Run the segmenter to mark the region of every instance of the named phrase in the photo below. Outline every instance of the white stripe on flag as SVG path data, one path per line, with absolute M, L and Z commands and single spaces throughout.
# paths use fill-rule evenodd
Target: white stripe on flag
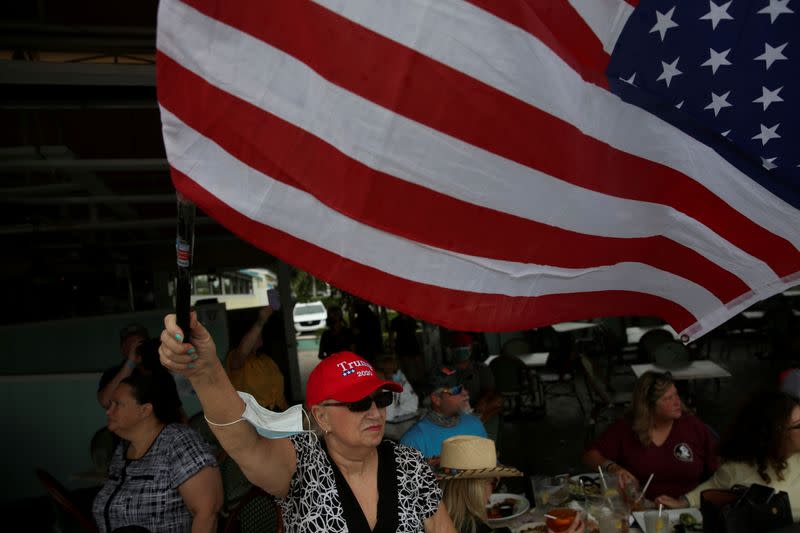
M 326 206 L 310 195 L 252 169 L 188 126 L 162 106 L 161 110 L 165 145 L 173 167 L 189 176 L 210 193 L 232 208 L 252 219 L 359 263 L 408 280 L 458 290 L 480 293 L 489 288 L 492 293 L 514 296 L 526 296 L 618 290 L 641 292 L 674 301 L 698 317 L 710 314 L 725 306 L 705 288 L 685 279 L 640 263 L 625 263 L 588 269 L 568 269 L 500 261 L 454 253 L 411 241 L 357 222 Z

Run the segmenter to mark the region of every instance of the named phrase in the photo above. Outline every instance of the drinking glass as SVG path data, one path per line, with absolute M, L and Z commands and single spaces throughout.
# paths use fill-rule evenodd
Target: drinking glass
M 644 512 L 644 518 L 646 533 L 667 533 L 669 528 L 669 519 L 666 513 L 662 513 L 659 517 L 659 511 L 653 510 Z
M 567 478 L 560 476 L 535 476 L 532 480 L 536 507 L 545 510 L 550 506 L 557 506 L 563 504 L 569 495 L 567 483 Z
M 589 513 L 597 520 L 599 533 L 628 533 L 629 517 L 630 514 L 629 509 L 622 498 L 617 494 L 617 496 L 601 497 L 592 497 L 588 503 L 588 507 Z M 609 491 L 608 494 L 614 494 Z
M 546 522 L 547 528 L 555 533 L 564 532 L 570 527 L 578 515 L 578 513 L 575 509 L 567 508 L 552 508 L 547 511 L 548 516 Z

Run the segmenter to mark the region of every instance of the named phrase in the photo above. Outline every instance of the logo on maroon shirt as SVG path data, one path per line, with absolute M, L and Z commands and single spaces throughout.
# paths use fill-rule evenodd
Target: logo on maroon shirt
M 691 449 L 688 444 L 684 443 L 680 443 L 675 446 L 674 451 L 674 456 L 679 460 L 685 462 L 693 462 L 693 453 Z

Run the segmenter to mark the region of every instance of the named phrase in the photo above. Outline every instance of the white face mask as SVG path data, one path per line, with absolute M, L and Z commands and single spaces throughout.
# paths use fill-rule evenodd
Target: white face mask
M 300 404 L 295 405 L 282 412 L 273 412 L 261 406 L 252 395 L 237 390 L 240 397 L 244 400 L 246 407 L 242 417 L 254 426 L 257 432 L 264 437 L 272 439 L 284 438 L 307 431 L 303 427 L 303 416 L 308 417 Z

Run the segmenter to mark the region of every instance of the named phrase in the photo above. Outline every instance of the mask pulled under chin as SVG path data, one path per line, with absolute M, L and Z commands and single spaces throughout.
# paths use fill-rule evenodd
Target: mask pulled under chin
M 275 412 L 262 407 L 253 396 L 245 392 L 237 391 L 238 395 L 242 398 L 246 406 L 242 417 L 252 425 L 260 435 L 270 439 L 286 438 L 307 431 L 303 427 L 303 416 L 308 417 L 300 404 L 295 405 L 282 412 Z

